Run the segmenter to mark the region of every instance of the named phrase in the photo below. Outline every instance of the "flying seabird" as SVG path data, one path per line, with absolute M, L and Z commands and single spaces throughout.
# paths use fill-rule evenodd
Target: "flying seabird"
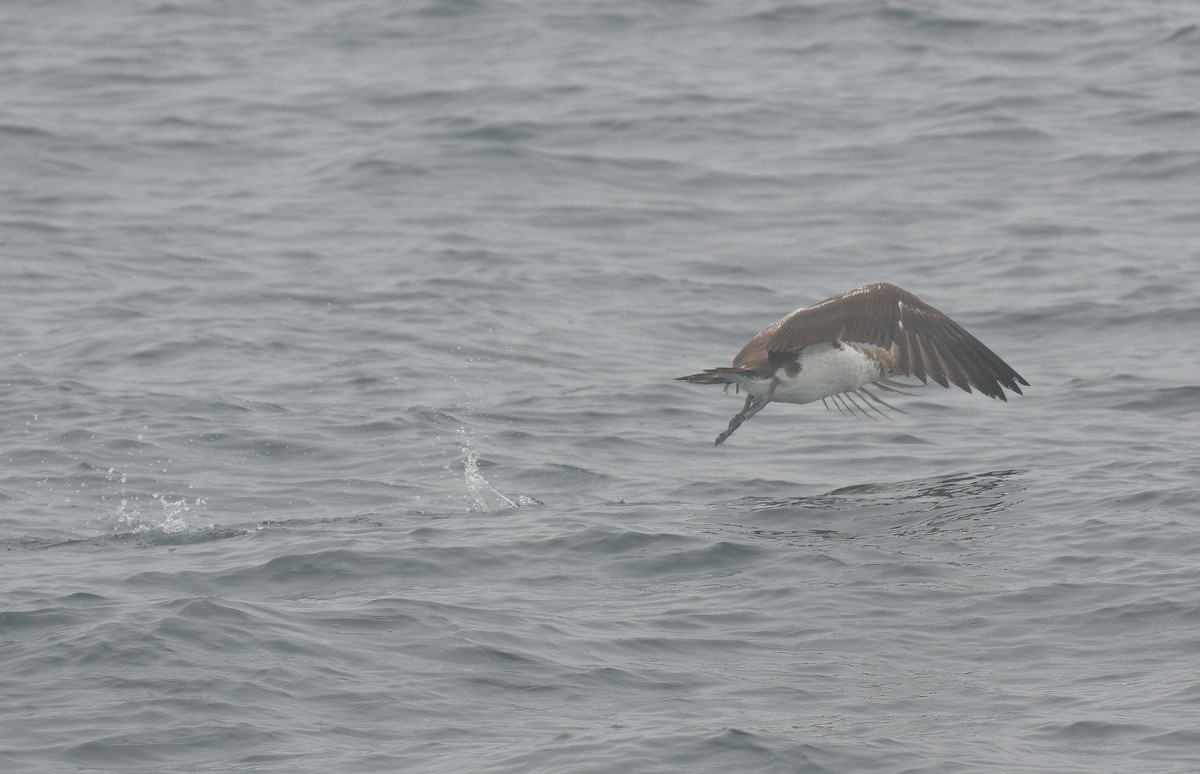
M 749 393 L 744 406 L 715 441 L 718 446 L 742 424 L 772 401 L 800 404 L 829 399 L 840 409 L 872 416 L 853 396 L 858 395 L 869 409 L 886 416 L 874 403 L 905 414 L 868 390 L 868 385 L 892 392 L 909 385 L 891 379 L 900 375 L 916 377 L 924 385 L 931 379 L 943 387 L 954 385 L 970 393 L 973 388 L 986 396 L 1007 401 L 1004 388 L 1021 395 L 1020 386 L 1030 384 L 992 351 L 939 310 L 901 288 L 888 283 L 876 283 L 842 293 L 814 305 L 794 311 L 761 331 L 735 355 L 732 367 L 712 368 L 677 380 L 695 383 L 732 385 Z

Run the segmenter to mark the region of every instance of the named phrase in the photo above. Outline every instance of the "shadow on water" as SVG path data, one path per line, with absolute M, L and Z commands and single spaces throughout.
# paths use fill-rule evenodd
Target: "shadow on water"
M 761 537 L 794 537 L 801 534 L 834 539 L 884 531 L 899 536 L 931 536 L 937 533 L 964 532 L 993 526 L 998 514 L 1010 508 L 1024 490 L 1021 470 L 1002 470 L 979 473 L 958 473 L 916 480 L 862 484 L 836 489 L 824 494 L 793 497 L 746 497 L 718 506 L 732 518 L 722 521 L 725 526 L 740 529 Z

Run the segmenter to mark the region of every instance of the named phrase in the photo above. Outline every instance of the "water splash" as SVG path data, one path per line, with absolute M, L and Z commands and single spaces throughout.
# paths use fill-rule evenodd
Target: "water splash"
M 465 428 L 460 427 L 458 431 L 463 465 L 463 478 L 468 500 L 467 512 L 488 512 L 542 504 L 534 498 L 519 494 L 515 498 L 510 498 L 499 491 L 488 482 L 479 469 L 478 455 Z
M 144 534 L 148 533 L 172 536 L 191 534 L 212 529 L 216 525 L 199 523 L 195 509 L 201 509 L 207 502 L 207 498 L 176 497 L 156 492 L 150 494 L 148 498 L 127 491 L 128 474 L 110 468 L 105 478 L 112 483 L 120 483 L 120 488 L 116 510 L 106 518 L 116 530 Z M 154 503 L 148 508 L 142 508 L 148 501 Z

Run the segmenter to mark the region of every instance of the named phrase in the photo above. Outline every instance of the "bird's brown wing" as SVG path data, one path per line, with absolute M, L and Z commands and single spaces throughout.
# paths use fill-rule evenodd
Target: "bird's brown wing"
M 877 283 L 853 290 L 791 313 L 760 333 L 743 348 L 734 361 L 734 367 L 759 367 L 783 353 L 795 353 L 807 346 L 836 340 L 885 348 L 892 352 L 897 371 L 925 382 L 931 379 L 946 388 L 951 383 L 969 392 L 973 387 L 986 396 L 1007 400 L 1002 388 L 1021 394 L 1020 385 L 1029 385 L 1017 372 L 977 339 L 939 310 L 899 287 L 886 283 Z

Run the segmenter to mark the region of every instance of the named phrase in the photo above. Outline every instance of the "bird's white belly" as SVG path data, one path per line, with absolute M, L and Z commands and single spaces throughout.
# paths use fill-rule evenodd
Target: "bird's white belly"
M 836 394 L 851 392 L 883 377 L 877 362 L 853 346 L 843 344 L 839 347 L 820 345 L 809 347 L 802 351 L 799 358 L 800 370 L 795 376 L 790 376 L 786 367 L 781 367 L 774 373 L 779 382 L 772 397 L 773 401 L 802 404 L 815 401 Z M 751 378 L 742 382 L 741 387 L 754 396 L 760 396 L 766 393 L 772 380 L 768 378 Z

